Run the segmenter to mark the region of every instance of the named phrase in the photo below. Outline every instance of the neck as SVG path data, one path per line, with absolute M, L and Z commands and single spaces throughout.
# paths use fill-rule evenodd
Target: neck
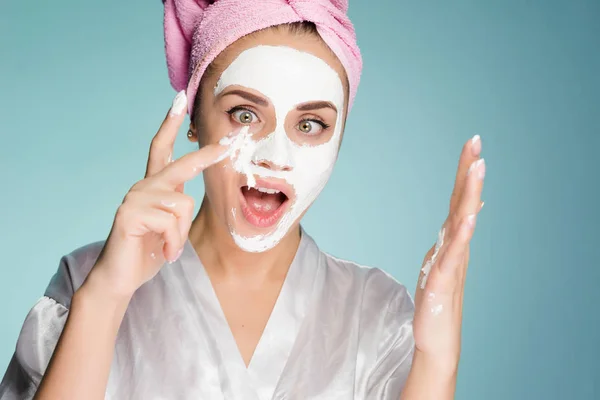
M 266 279 L 284 279 L 300 244 L 300 230 L 299 226 L 292 229 L 284 236 L 278 244 L 271 249 L 264 252 L 256 253 L 246 252 L 236 245 L 225 223 L 218 218 L 205 195 L 198 214 L 192 223 L 189 235 L 189 239 L 208 273 L 213 276 L 224 279 L 239 280 L 261 283 Z

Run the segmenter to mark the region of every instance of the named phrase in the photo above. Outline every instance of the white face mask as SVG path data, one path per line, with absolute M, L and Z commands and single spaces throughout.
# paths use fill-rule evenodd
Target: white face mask
M 330 176 L 338 153 L 344 114 L 344 91 L 339 75 L 325 62 L 316 56 L 287 47 L 277 46 L 259 46 L 243 51 L 221 75 L 214 92 L 216 96 L 232 84 L 252 89 L 267 97 L 274 107 L 276 119 L 276 130 L 256 142 L 247 133 L 247 127 L 236 140 L 240 149 L 232 154 L 233 168 L 247 176 L 249 187 L 255 187 L 255 178 L 277 178 L 285 180 L 295 190 L 295 196 L 290 197 L 290 204 L 285 213 L 274 226 L 270 228 L 270 232 L 243 236 L 236 228 L 239 218 L 229 227 L 232 236 L 237 245 L 246 251 L 253 252 L 265 251 L 275 246 L 284 236 L 315 199 L 324 187 Z M 287 114 L 301 104 L 314 101 L 324 101 L 333 104 L 338 109 L 334 131 L 328 142 L 313 146 L 297 144 L 289 138 L 284 125 Z M 269 168 L 259 161 L 264 161 L 279 166 L 287 166 L 286 170 Z M 237 210 L 233 209 L 231 214 L 236 215 Z

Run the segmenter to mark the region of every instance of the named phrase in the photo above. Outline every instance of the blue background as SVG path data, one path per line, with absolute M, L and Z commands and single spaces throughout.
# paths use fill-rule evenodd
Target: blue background
M 472 259 L 466 288 L 462 354 L 457 399 L 591 399 L 600 397 L 600 305 L 597 231 L 599 223 L 600 73 L 600 1 L 440 1 L 422 2 L 353 0 L 350 10 L 364 55 L 365 67 L 359 94 L 349 121 L 339 161 L 330 183 L 304 220 L 305 229 L 331 254 L 388 270 L 413 291 L 423 256 L 444 219 L 461 145 L 476 132 L 482 136 L 487 170 L 483 209 L 472 246 Z M 150 140 L 168 108 L 174 93 L 168 82 L 163 50 L 162 9 L 160 1 L 66 1 L 58 2 L 4 1 L 0 15 L 0 166 L 2 185 L 0 192 L 1 260 L 0 287 L 0 376 L 7 365 L 26 313 L 43 292 L 62 255 L 107 235 L 115 211 L 127 190 L 143 173 Z M 183 129 L 175 150 L 178 156 L 193 149 Z M 203 192 L 201 178 L 188 185 L 188 191 L 199 199 Z

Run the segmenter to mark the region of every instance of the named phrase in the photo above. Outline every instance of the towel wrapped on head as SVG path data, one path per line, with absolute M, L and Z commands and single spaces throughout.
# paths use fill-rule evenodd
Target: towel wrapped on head
M 311 22 L 315 24 L 321 37 L 339 59 L 345 70 L 349 81 L 349 109 L 356 94 L 362 68 L 362 61 L 353 26 L 347 15 L 348 0 L 180 0 L 163 0 L 164 10 L 165 49 L 170 80 L 176 91 L 186 90 L 188 99 L 194 99 L 201 79 L 209 64 L 226 48 L 240 38 L 254 32 L 277 25 L 299 22 Z M 188 101 L 188 112 L 192 115 L 194 101 Z

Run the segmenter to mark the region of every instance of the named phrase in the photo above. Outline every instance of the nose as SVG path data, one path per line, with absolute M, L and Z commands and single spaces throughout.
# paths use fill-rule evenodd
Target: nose
M 292 171 L 294 166 L 294 149 L 290 140 L 288 139 L 287 134 L 283 126 L 281 126 L 258 142 L 251 159 L 254 166 L 259 167 L 272 172 L 285 172 Z
M 280 165 L 276 163 L 273 161 L 265 159 L 259 159 L 255 160 L 252 160 L 252 163 L 257 166 L 263 168 L 268 169 L 274 171 L 283 171 L 288 172 L 292 170 L 291 166 L 286 164 Z

